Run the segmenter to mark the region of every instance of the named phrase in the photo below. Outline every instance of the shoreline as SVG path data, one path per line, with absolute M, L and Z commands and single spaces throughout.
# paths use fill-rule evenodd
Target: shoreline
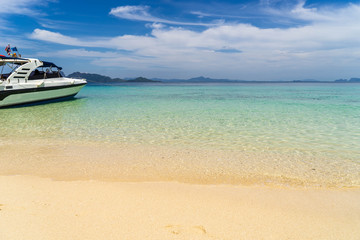
M 210 153 L 185 151 L 181 148 L 177 149 L 162 148 L 155 150 L 154 147 L 126 145 L 113 151 L 115 145 L 111 144 L 102 147 L 102 151 L 96 151 L 100 144 L 36 140 L 30 143 L 13 139 L 0 145 L 0 151 L 7 159 L 1 159 L 0 178 L 0 239 L 23 240 L 72 239 L 77 240 L 90 239 L 140 239 L 195 239 L 232 239 L 236 240 L 271 239 L 311 239 L 356 240 L 360 233 L 360 186 L 332 186 L 317 184 L 299 184 L 290 178 L 274 179 L 273 183 L 269 182 L 269 176 L 243 178 L 236 182 L 229 181 L 229 176 L 210 170 L 224 171 L 223 165 L 215 160 L 215 165 L 206 165 L 205 157 L 225 159 L 223 154 L 215 150 Z M 217 180 L 212 183 L 207 177 Z M 16 151 L 19 147 L 24 150 L 20 152 Z M 228 171 L 233 166 L 227 166 Z
M 261 186 L 205 185 L 168 182 L 106 182 L 93 180 L 79 181 L 56 181 L 46 178 L 16 175 L 18 176 L 0 176 L 0 239 L 27 239 L 152 239 L 338 239 L 357 239 L 360 233 L 360 189 L 309 189 L 277 188 Z
M 360 189 L 360 168 L 356 163 L 347 161 L 342 165 L 335 164 L 329 160 L 309 161 L 301 157 L 296 158 L 289 155 L 284 155 L 273 153 L 261 153 L 221 151 L 217 149 L 207 149 L 185 148 L 173 146 L 166 147 L 160 146 L 126 144 L 71 141 L 48 139 L 9 139 L 0 143 L 0 153 L 7 158 L 1 159 L 0 175 L 28 175 L 49 178 L 56 180 L 90 180 L 132 182 L 178 182 L 194 184 L 222 184 L 251 186 L 255 185 L 275 187 L 287 187 L 336 189 L 349 188 Z M 17 149 L 22 149 L 21 153 Z

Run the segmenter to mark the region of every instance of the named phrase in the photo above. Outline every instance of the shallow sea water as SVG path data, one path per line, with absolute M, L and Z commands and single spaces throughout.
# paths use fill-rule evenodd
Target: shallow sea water
M 100 144 L 115 149 L 119 146 L 130 145 L 135 149 L 143 147 L 149 149 L 176 149 L 176 151 L 197 152 L 191 164 L 197 164 L 212 172 L 217 170 L 212 168 L 221 168 L 221 172 L 231 178 L 241 178 L 243 174 L 256 172 L 256 176 L 262 175 L 260 183 L 269 180 L 274 181 L 272 175 L 280 176 L 283 182 L 287 179 L 297 179 L 301 182 L 306 182 L 344 186 L 360 186 L 360 84 L 296 84 L 201 84 L 145 84 L 114 86 L 86 86 L 77 96 L 75 100 L 27 107 L 1 109 L 0 139 L 5 142 L 11 139 L 22 139 L 30 142 L 35 141 Z M 171 165 L 171 161 L 179 161 L 177 157 L 171 158 L 167 152 L 167 159 L 162 162 L 155 159 L 158 165 L 164 164 Z M 138 161 L 139 166 L 143 160 L 144 166 L 149 164 L 146 154 Z M 173 180 L 184 181 L 179 177 L 174 177 Z M 204 171 L 199 171 L 199 175 L 204 175 Z

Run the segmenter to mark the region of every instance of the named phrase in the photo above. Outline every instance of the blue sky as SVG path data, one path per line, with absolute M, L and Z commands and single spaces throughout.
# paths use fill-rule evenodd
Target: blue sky
M 340 78 L 360 77 L 360 1 L 326 1 L 316 0 L 302 1 L 280 0 L 236 1 L 229 0 L 199 1 L 179 1 L 171 0 L 149 1 L 128 0 L 116 1 L 101 1 L 37 0 L 26 0 L 8 1 L 0 0 L 2 7 L 0 11 L 0 44 L 4 49 L 7 44 L 15 45 L 24 57 L 34 57 L 49 61 L 53 61 L 64 68 L 66 74 L 76 71 L 98 73 L 114 77 L 185 78 L 200 76 L 235 79 L 254 80 L 282 80 L 305 79 L 332 80 Z

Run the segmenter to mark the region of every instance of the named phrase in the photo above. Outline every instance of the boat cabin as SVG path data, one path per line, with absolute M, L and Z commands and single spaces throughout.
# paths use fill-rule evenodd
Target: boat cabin
M 50 62 L 42 61 L 35 59 L 18 58 L 10 57 L 0 56 L 0 66 L 1 70 L 0 77 L 0 83 L 5 81 L 8 83 L 25 83 L 32 80 L 35 80 L 51 78 L 60 78 L 65 77 L 64 73 L 62 72 L 62 68 Z M 4 73 L 4 69 L 5 70 L 9 71 L 9 73 Z

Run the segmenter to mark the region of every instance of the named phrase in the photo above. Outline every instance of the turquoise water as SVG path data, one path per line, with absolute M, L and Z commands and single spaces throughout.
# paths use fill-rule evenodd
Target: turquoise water
M 68 141 L 92 141 L 104 143 L 131 143 L 136 145 L 163 146 L 174 146 L 178 148 L 191 149 L 249 152 L 255 154 L 262 153 L 271 153 L 288 158 L 282 164 L 290 163 L 293 156 L 308 161 L 324 161 L 323 165 L 335 162 L 339 166 L 345 166 L 346 171 L 352 171 L 353 176 L 359 176 L 360 160 L 360 84 L 224 84 L 195 85 L 167 84 L 143 85 L 104 86 L 85 86 L 75 100 L 50 104 L 0 110 L 1 119 L 7 119 L 0 126 L 1 138 L 14 138 L 61 139 Z

